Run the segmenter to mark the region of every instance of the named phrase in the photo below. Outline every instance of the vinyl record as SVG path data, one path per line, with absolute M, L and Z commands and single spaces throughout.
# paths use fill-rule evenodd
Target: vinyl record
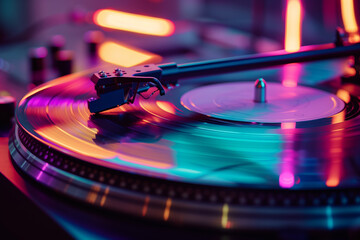
M 86 100 L 96 96 L 93 84 L 89 79 L 88 73 L 66 76 L 48 83 L 32 91 L 21 100 L 16 112 L 17 124 L 10 141 L 10 152 L 16 166 L 35 180 L 66 196 L 104 208 L 143 217 L 180 224 L 235 229 L 279 229 L 285 227 L 294 227 L 328 229 L 348 226 L 360 212 L 359 176 L 360 136 L 359 99 L 344 89 L 333 88 L 325 90 L 299 83 L 291 87 L 272 78 L 268 79 L 266 103 L 253 103 L 253 81 L 230 81 L 225 80 L 209 81 L 185 81 L 178 87 L 166 91 L 165 97 L 155 93 L 148 99 L 139 96 L 133 104 L 126 105 L 98 114 L 90 114 Z

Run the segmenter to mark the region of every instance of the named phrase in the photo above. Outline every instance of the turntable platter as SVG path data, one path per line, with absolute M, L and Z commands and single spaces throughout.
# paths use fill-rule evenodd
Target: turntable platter
M 279 83 L 267 83 L 267 102 L 261 104 L 254 102 L 254 83 L 250 82 L 241 82 L 239 83 L 215 84 L 208 86 L 197 88 L 186 93 L 182 96 L 181 101 L 184 106 L 191 111 L 201 113 L 209 116 L 228 120 L 248 122 L 271 123 L 277 123 L 309 121 L 333 116 L 343 110 L 345 106 L 344 102 L 335 95 L 330 93 L 309 87 L 300 86 L 294 87 L 286 87 Z

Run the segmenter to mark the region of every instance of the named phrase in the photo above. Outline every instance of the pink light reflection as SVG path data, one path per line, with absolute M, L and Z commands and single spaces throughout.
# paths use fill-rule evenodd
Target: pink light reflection
M 284 156 L 282 158 L 281 168 L 281 172 L 279 178 L 279 186 L 283 188 L 289 188 L 293 187 L 295 183 L 294 168 L 294 161 L 295 159 L 296 153 L 295 151 L 291 149 L 286 149 L 289 147 L 285 146 L 284 152 Z M 294 144 L 290 143 L 288 143 L 292 145 Z
M 283 188 L 289 188 L 293 187 L 295 182 L 294 171 L 294 162 L 296 159 L 296 152 L 293 150 L 294 146 L 294 131 L 296 127 L 296 122 L 282 122 L 281 125 L 281 129 L 286 131 L 287 134 L 284 134 L 284 149 L 282 158 L 280 174 L 279 179 L 279 186 Z M 293 64 L 288 64 L 283 67 L 282 85 L 285 87 L 297 87 L 301 71 L 302 66 L 298 63 L 291 63 Z
M 40 172 L 37 176 L 36 178 L 38 181 L 41 177 L 44 171 L 48 166 L 48 163 L 46 163 L 42 168 Z
M 283 67 L 283 74 L 282 85 L 285 87 L 296 87 L 298 83 L 302 67 L 301 64 L 297 63 L 290 63 L 292 64 L 288 64 Z
M 295 182 L 294 178 L 294 174 L 291 172 L 282 172 L 279 177 L 279 183 L 280 187 L 285 188 L 289 188 L 293 187 L 293 186 Z

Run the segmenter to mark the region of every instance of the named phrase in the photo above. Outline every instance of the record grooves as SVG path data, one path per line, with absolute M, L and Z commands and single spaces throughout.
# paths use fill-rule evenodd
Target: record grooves
M 0 214 L 0 240 L 10 234 L 12 239 L 50 235 L 61 239 L 61 232 L 74 239 L 204 239 L 208 240 L 253 239 L 360 239 L 360 49 L 359 0 L 323 1 L 295 0 L 219 1 L 110 1 L 106 3 L 91 0 L 74 9 L 72 1 L 15 1 L 16 4 L 3 4 L 0 31 L 7 34 L 0 36 L 0 106 L 2 110 L 0 116 L 0 187 L 4 186 L 0 203 L 5 211 Z M 58 230 L 51 232 L 54 223 Z M 21 21 L 12 21 L 21 15 Z
M 41 160 L 57 168 L 80 177 L 103 184 L 141 193 L 190 201 L 210 203 L 223 203 L 253 206 L 301 206 L 342 205 L 355 205 L 360 204 L 360 194 L 356 188 L 329 189 L 320 191 L 308 189 L 304 190 L 291 191 L 286 189 L 279 189 L 275 191 L 263 189 L 264 190 L 245 189 L 237 189 L 209 186 L 205 186 L 182 183 L 166 180 L 146 177 L 123 172 L 115 171 L 90 164 L 57 151 L 37 141 L 23 130 L 18 129 L 19 138 L 24 147 Z
M 191 81 L 167 92 L 164 97 L 156 94 L 150 99 L 139 99 L 131 105 L 122 106 L 99 115 L 90 115 L 85 101 L 94 95 L 94 91 L 89 91 L 91 84 L 85 75 L 70 76 L 46 84 L 31 92 L 21 101 L 17 110 L 17 124 L 10 140 L 9 147 L 12 158 L 17 167 L 36 181 L 70 198 L 113 211 L 161 221 L 171 222 L 177 225 L 206 226 L 235 229 L 281 229 L 285 227 L 300 227 L 304 229 L 329 229 L 329 218 L 335 219 L 336 224 L 330 228 L 341 228 L 351 223 L 360 212 L 360 194 L 358 190 L 360 183 L 358 167 L 360 151 L 357 147 L 359 139 L 359 99 L 343 89 L 332 89 L 336 94 L 325 93 L 324 97 L 339 98 L 333 101 L 336 108 L 338 100 L 345 104 L 329 116 L 308 121 L 271 123 L 236 121 L 210 116 L 188 109 L 181 97 L 195 89 L 214 86 L 211 82 L 199 84 Z

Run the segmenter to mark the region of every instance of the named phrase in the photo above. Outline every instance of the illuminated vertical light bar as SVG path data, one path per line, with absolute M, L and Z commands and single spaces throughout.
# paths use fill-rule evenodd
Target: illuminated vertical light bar
M 165 19 L 153 17 L 137 14 L 130 13 L 108 9 L 101 9 L 94 12 L 93 19 L 94 23 L 102 27 L 132 32 L 149 35 L 160 36 L 169 36 L 174 33 L 175 27 L 172 21 Z
M 290 52 L 295 52 L 300 49 L 301 41 L 301 35 L 302 13 L 302 6 L 300 0 L 287 0 L 286 12 L 285 29 L 285 37 L 284 39 L 285 51 Z M 296 87 L 297 85 L 299 74 L 301 70 L 301 65 L 297 63 L 292 63 L 294 64 L 289 64 L 284 66 L 283 72 L 284 74 L 282 84 L 286 87 Z
M 353 0 L 341 0 L 341 10 L 342 18 L 344 26 L 346 32 L 349 33 L 349 42 L 351 43 L 355 43 L 360 41 L 360 36 L 358 32 L 358 26 L 356 21 L 355 14 L 354 4 Z
M 301 1 L 299 0 L 287 0 L 286 14 L 285 29 L 285 50 L 288 52 L 295 52 L 299 50 L 300 49 L 301 41 L 301 34 L 302 12 L 302 8 Z

